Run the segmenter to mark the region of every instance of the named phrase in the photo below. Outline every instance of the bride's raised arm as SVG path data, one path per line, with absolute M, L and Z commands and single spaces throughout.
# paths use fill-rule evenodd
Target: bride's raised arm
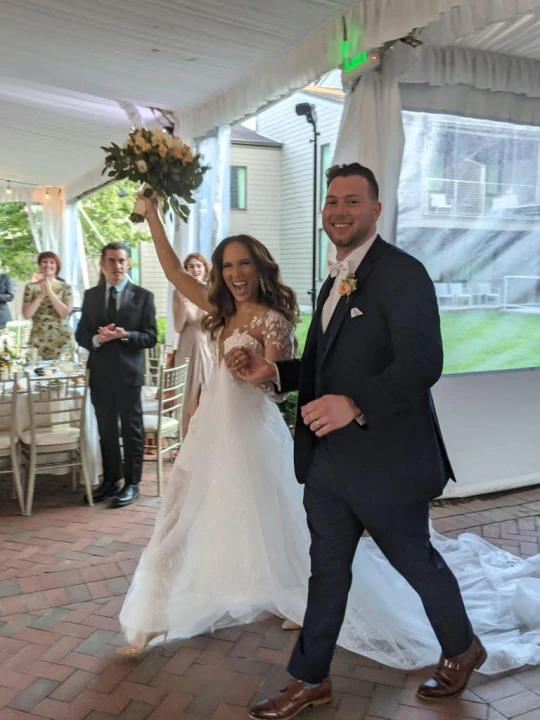
M 159 261 L 167 278 L 182 295 L 207 313 L 212 313 L 214 309 L 208 300 L 208 292 L 206 286 L 199 282 L 184 269 L 169 241 L 158 213 L 156 200 L 140 196 L 146 203 L 146 217 L 155 246 Z

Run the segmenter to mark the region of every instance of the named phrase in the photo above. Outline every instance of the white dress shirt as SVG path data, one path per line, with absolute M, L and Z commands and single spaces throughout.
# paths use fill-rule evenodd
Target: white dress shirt
M 335 280 L 329 295 L 323 307 L 321 317 L 321 321 L 323 332 L 326 332 L 333 314 L 341 297 L 339 293 L 339 283 L 351 274 L 355 274 L 377 236 L 377 231 L 369 239 L 360 246 L 352 251 L 342 260 L 335 263 L 328 262 L 330 267 L 338 270 Z

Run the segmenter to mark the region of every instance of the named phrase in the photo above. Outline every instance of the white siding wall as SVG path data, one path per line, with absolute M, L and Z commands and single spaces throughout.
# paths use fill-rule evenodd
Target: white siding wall
M 234 144 L 231 148 L 231 166 L 247 166 L 247 211 L 232 210 L 230 218 L 230 235 L 244 233 L 252 235 L 265 244 L 278 263 L 280 259 L 280 231 L 279 208 L 281 192 L 281 148 Z
M 312 129 L 305 119 L 296 115 L 295 105 L 301 102 L 313 103 L 316 108 L 318 129 L 320 133 L 319 147 L 330 142 L 333 154 L 344 105 L 335 101 L 319 98 L 307 93 L 297 92 L 257 116 L 257 132 L 283 144 L 282 155 L 281 207 L 280 232 L 280 262 L 285 281 L 296 289 L 300 306 L 310 306 L 311 301 L 307 291 L 311 288 L 312 246 L 313 145 L 309 142 L 313 135 Z
M 159 317 L 167 317 L 168 289 L 168 282 L 164 274 L 158 259 L 153 242 L 142 242 L 139 244 L 140 250 L 140 285 L 154 293 L 156 309 L 156 315 Z

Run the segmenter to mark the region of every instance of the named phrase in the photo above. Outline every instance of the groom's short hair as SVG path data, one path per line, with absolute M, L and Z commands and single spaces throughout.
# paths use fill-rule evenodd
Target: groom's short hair
M 374 199 L 379 200 L 379 186 L 374 174 L 373 171 L 357 162 L 348 164 L 336 165 L 329 168 L 326 172 L 327 189 L 334 179 L 338 177 L 342 177 L 359 176 L 365 178 L 368 184 Z

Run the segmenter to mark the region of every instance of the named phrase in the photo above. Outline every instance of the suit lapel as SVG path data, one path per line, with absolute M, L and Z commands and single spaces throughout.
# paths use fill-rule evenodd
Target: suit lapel
M 321 322 L 321 316 L 323 307 L 330 293 L 334 282 L 334 278 L 328 276 L 321 288 L 319 295 L 315 312 L 313 316 L 307 336 L 305 345 L 304 354 L 308 355 L 315 349 L 315 341 L 318 327 Z
M 336 339 L 343 323 L 352 306 L 351 297 L 347 303 L 347 296 L 342 296 L 335 309 L 327 329 L 327 339 L 323 361 L 327 358 L 328 353 Z M 357 269 L 355 275 L 357 282 L 357 286 L 354 292 L 358 292 L 373 268 L 380 254 L 384 247 L 384 242 L 378 235 L 376 240 Z

